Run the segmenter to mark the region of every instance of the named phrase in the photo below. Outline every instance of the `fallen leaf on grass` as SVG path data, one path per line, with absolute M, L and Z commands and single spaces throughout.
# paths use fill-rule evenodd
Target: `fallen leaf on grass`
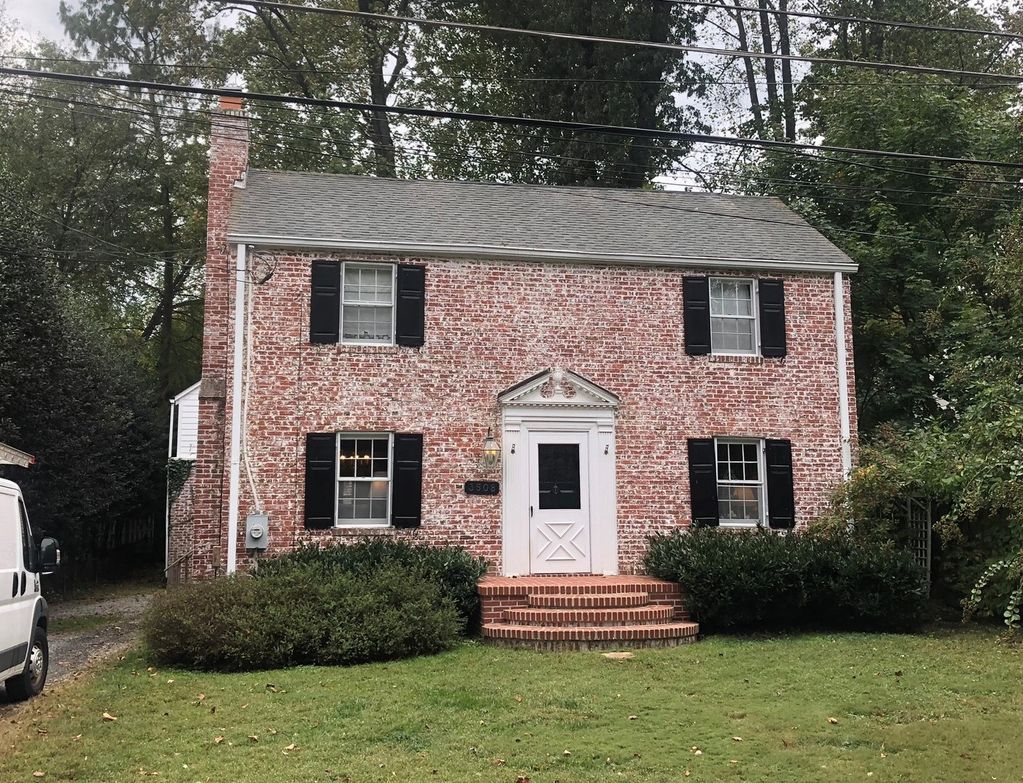
M 603 653 L 603 657 L 604 657 L 610 660 L 628 660 L 635 657 L 634 653 L 628 652 L 609 652 L 607 653 Z
M 115 722 L 119 719 L 117 717 L 107 712 L 102 712 L 102 720 L 109 722 Z
M 524 775 L 518 775 L 516 778 L 516 783 L 531 783 L 530 778 Z
M 566 749 L 567 750 L 564 750 L 562 755 L 568 757 L 566 756 L 571 756 L 572 754 L 570 750 Z
M 33 771 L 32 776 L 37 778 L 41 778 L 45 776 L 45 772 L 41 771 Z
M 635 715 L 629 715 L 628 718 L 628 720 L 637 720 L 639 716 Z
M 254 743 L 259 741 L 259 737 L 256 735 L 249 735 L 248 738 L 250 741 L 254 742 Z
M 742 737 L 738 736 L 733 736 L 732 739 L 733 741 L 738 742 L 743 742 Z
M 839 721 L 838 719 L 834 717 L 830 717 L 827 719 L 829 724 L 836 725 L 840 722 Z
M 224 742 L 224 736 L 220 735 L 218 735 L 214 737 L 213 741 L 214 745 L 219 745 Z

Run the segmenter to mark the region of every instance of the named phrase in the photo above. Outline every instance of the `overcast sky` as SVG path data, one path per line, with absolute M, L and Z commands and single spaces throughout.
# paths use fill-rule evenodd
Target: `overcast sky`
M 21 28 L 27 33 L 49 39 L 63 38 L 63 30 L 59 17 L 59 10 L 60 0 L 5 0 L 7 15 L 11 18 L 18 21 Z M 72 0 L 71 5 L 76 3 Z

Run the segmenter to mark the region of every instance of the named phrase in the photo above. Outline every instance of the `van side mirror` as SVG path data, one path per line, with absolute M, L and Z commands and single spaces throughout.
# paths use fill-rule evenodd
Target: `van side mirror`
M 54 538 L 46 537 L 41 540 L 39 547 L 39 556 L 38 560 L 39 572 L 43 574 L 50 574 L 56 571 L 60 563 L 60 551 L 58 542 Z

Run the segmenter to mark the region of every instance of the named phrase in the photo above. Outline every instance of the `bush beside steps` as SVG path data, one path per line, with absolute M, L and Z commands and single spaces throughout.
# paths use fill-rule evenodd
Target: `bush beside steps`
M 142 634 L 155 663 L 207 670 L 246 671 L 306 664 L 345 665 L 402 658 L 439 652 L 453 645 L 473 618 L 465 613 L 479 610 L 467 597 L 464 584 L 471 580 L 473 591 L 487 564 L 455 548 L 439 549 L 396 542 L 369 542 L 323 548 L 308 547 L 266 562 L 257 575 L 242 574 L 184 585 L 158 596 L 145 615 Z
M 648 574 L 682 584 L 686 606 L 704 630 L 754 631 L 759 629 L 807 627 L 865 630 L 904 631 L 918 627 L 926 617 L 927 603 L 926 574 L 909 553 L 886 546 L 858 542 L 847 534 L 776 533 L 764 530 L 740 531 L 718 528 L 701 528 L 652 537 L 645 562 Z

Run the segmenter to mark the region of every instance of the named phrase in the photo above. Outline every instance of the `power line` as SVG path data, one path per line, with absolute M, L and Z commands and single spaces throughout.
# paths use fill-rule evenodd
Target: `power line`
M 679 86 L 688 86 L 683 81 L 668 79 L 629 79 L 570 77 L 518 76 L 503 74 L 460 73 L 455 74 L 411 71 L 408 78 L 424 81 L 431 79 L 457 81 L 592 84 L 629 84 Z M 142 61 L 0 54 L 0 60 L 22 60 L 48 63 L 158 68 L 174 70 L 194 70 L 218 73 L 237 70 L 231 67 L 197 63 Z M 983 89 L 1017 89 L 1012 83 L 998 83 L 966 85 L 950 80 L 943 82 L 883 83 L 886 89 L 896 88 L 918 90 L 922 88 Z M 259 73 L 362 77 L 369 75 L 369 70 L 345 70 L 306 68 L 287 68 L 268 67 L 253 69 Z M 878 87 L 879 83 L 874 81 L 828 79 L 828 87 Z M 724 79 L 709 78 L 708 83 L 718 86 L 746 86 L 750 81 L 746 79 Z M 794 80 L 775 79 L 775 85 L 799 86 L 806 79 Z M 757 78 L 753 80 L 757 85 L 767 85 L 767 79 Z
M 251 92 L 232 89 L 214 89 L 141 80 L 62 73 L 0 66 L 0 74 L 61 81 L 115 86 L 209 96 L 229 95 L 252 101 L 330 107 L 366 112 L 378 112 L 407 116 L 447 119 L 565 130 L 575 132 L 673 140 L 685 142 L 784 150 L 807 150 L 930 162 L 989 166 L 1023 171 L 1023 164 L 1009 161 L 941 156 L 904 152 L 854 148 L 831 145 L 816 145 L 807 143 L 725 136 L 612 125 L 595 124 L 572 121 L 498 115 L 424 108 Z
M 804 223 L 788 220 L 779 220 L 720 212 L 714 210 L 698 209 L 672 205 L 662 205 L 646 204 L 645 207 L 667 209 L 691 214 L 712 215 L 730 219 L 801 227 Z M 823 231 L 876 238 L 919 242 L 931 244 L 945 244 L 941 241 L 910 235 L 887 234 L 871 231 L 828 226 L 818 229 Z M 621 200 L 604 194 L 614 192 L 597 188 L 563 188 L 562 191 L 571 195 L 616 203 L 631 204 L 634 202 Z M 833 200 L 856 203 L 870 203 L 870 199 L 865 199 L 834 197 Z M 191 123 L 201 123 L 201 121 L 190 118 L 173 116 L 164 118 L 171 121 L 179 121 Z M 303 153 L 309 153 L 336 158 L 341 156 L 328 152 L 316 150 L 302 150 Z M 426 151 L 436 157 L 446 157 L 440 153 Z M 778 196 L 782 194 L 766 193 L 766 195 Z M 921 205 L 905 204 L 916 207 Z M 130 112 L 135 110 L 121 109 Z
M 887 20 L 859 17 L 795 11 L 782 11 L 768 7 L 763 8 L 708 2 L 704 0 L 654 0 L 654 2 L 663 2 L 675 5 L 710 8 L 758 14 L 765 12 L 774 16 L 817 19 L 824 21 L 882 26 L 915 30 L 998 37 L 1016 40 L 1023 40 L 1023 35 L 1001 30 L 987 30 L 893 20 Z
M 410 24 L 420 26 L 452 28 L 477 32 L 509 34 L 553 39 L 605 44 L 732 57 L 805 62 L 835 66 L 854 67 L 907 72 L 931 75 L 951 75 L 969 78 L 1000 79 L 1018 83 L 1023 82 L 1023 76 L 998 72 L 985 72 L 951 69 L 929 66 L 875 61 L 846 59 L 725 49 L 693 45 L 664 43 L 646 40 L 628 39 L 507 27 L 351 10 L 298 5 L 260 0 L 214 0 L 225 5 L 236 4 L 281 11 L 291 11 Z

